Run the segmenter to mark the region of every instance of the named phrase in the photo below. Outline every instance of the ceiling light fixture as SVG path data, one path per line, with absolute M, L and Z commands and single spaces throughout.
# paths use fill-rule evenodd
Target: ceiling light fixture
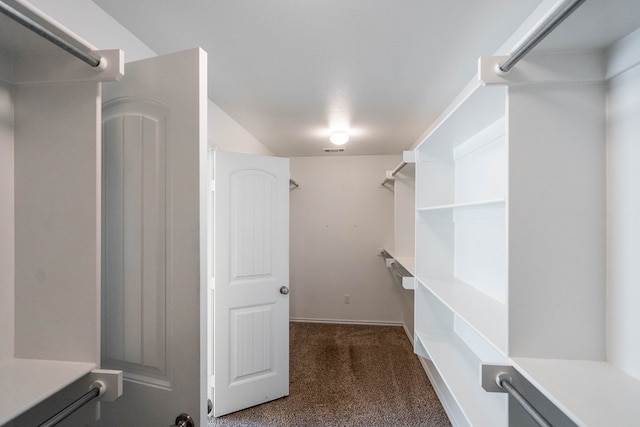
M 330 140 L 334 145 L 343 145 L 349 141 L 349 136 L 347 132 L 340 131 L 338 132 L 331 133 Z

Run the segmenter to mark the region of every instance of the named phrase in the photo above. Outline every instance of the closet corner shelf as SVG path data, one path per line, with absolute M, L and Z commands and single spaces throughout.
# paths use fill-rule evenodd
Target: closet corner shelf
M 636 425 L 640 419 L 640 381 L 624 373 L 605 361 L 524 358 L 514 357 L 512 361 L 519 372 L 570 418 L 579 425 L 597 426 L 614 425 L 627 426 Z
M 402 285 L 404 289 L 411 290 L 415 289 L 415 262 L 414 258 L 406 257 L 395 257 L 395 260 L 400 264 L 408 271 L 411 273 L 412 277 L 402 277 Z
M 418 277 L 418 283 L 439 300 L 450 310 L 466 323 L 502 355 L 506 355 L 507 343 L 507 309 L 506 305 L 463 282 L 455 278 L 450 278 L 445 280 L 426 277 Z
M 390 252 L 385 249 L 382 254 L 385 258 L 388 267 L 391 267 L 389 262 L 395 260 L 402 268 L 404 270 L 410 274 L 410 276 L 403 275 L 401 276 L 403 289 L 412 290 L 415 288 L 415 262 L 414 258 L 408 257 L 396 257 Z
M 96 367 L 95 363 L 28 359 L 10 359 L 0 361 L 0 418 L 0 426 L 6 423 L 90 372 Z
M 449 391 L 462 410 L 470 425 L 477 426 L 494 426 L 506 425 L 506 419 L 503 423 L 496 419 L 499 414 L 504 413 L 505 395 L 484 392 L 480 384 L 478 366 L 469 363 L 469 354 L 470 350 L 451 335 L 443 334 L 432 336 L 416 329 L 416 338 L 426 351 L 429 358 L 437 370 Z M 479 378 L 475 383 L 472 378 Z
M 505 204 L 505 199 L 501 198 L 497 199 L 490 199 L 477 201 L 447 204 L 425 207 L 417 208 L 418 212 L 442 211 L 442 210 L 480 207 L 489 206 L 497 206 Z

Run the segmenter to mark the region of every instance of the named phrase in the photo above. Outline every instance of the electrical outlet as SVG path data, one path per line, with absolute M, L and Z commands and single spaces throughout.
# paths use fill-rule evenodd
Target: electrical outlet
M 344 295 L 344 304 L 350 304 L 350 295 Z

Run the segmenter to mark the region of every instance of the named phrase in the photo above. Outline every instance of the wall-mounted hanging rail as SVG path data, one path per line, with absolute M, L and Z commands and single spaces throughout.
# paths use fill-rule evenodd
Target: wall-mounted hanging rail
M 510 417 L 510 424 L 519 425 L 525 423 L 525 418 L 530 417 L 538 426 L 545 427 L 558 426 L 577 427 L 576 423 L 563 412 L 540 390 L 536 387 L 522 374 L 514 366 L 497 364 L 482 364 L 481 371 L 481 381 L 482 387 L 486 392 L 507 393 L 513 401 L 517 402 L 524 412 L 516 411 Z M 531 424 L 526 421 L 526 425 Z
M 293 179 L 289 179 L 289 182 L 290 186 L 294 187 L 295 188 L 299 188 L 299 184 L 294 180 Z
M 100 395 L 103 389 L 98 386 L 93 386 L 88 392 L 81 396 L 73 402 L 51 417 L 39 425 L 38 427 L 51 427 L 55 426 L 86 404 Z
M 415 151 L 403 151 L 403 160 L 392 170 L 386 172 L 386 176 L 385 180 L 381 184 L 383 187 L 389 182 L 393 181 L 396 174 L 406 166 L 410 163 L 416 163 L 415 155 Z
M 532 406 L 529 402 L 510 382 L 510 377 L 506 374 L 499 374 L 496 378 L 496 383 L 512 397 L 516 400 L 529 416 L 541 427 L 552 427 L 552 426 L 536 408 Z
M 525 39 L 519 43 L 509 55 L 509 57 L 505 62 L 498 66 L 498 71 L 504 73 L 509 72 L 513 67 L 519 61 L 551 32 L 580 6 L 586 0 L 570 0 L 561 5 L 552 13 Z
M 394 270 L 397 275 L 401 278 L 402 283 L 402 287 L 405 289 L 410 290 L 415 288 L 415 281 L 414 276 L 409 269 L 408 269 L 397 259 L 391 255 L 388 251 L 384 249 L 380 249 L 378 254 L 384 258 L 386 266 Z
M 403 168 L 408 164 L 407 162 L 403 161 L 391 171 L 387 173 L 387 176 L 381 185 L 384 186 L 388 182 L 392 181 L 394 176 Z
M 395 260 L 390 263 L 391 268 L 392 267 L 401 277 L 414 277 L 404 266 Z
M 401 169 L 405 167 L 408 163 L 404 161 L 402 161 L 393 171 L 392 169 L 391 176 L 395 176 Z
M 392 268 L 397 272 L 400 277 L 414 277 L 412 273 L 409 271 L 399 262 L 387 251 L 383 248 L 380 252 L 380 254 L 385 260 L 388 266 Z
M 0 1 L 0 12 L 59 47 L 93 67 L 100 67 L 101 70 L 105 65 L 102 58 L 93 56 L 91 53 L 83 51 L 47 29 L 22 13 Z

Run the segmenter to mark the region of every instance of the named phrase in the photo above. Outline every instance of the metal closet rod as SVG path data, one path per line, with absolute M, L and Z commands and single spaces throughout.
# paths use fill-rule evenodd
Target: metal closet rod
M 390 259 L 394 259 L 390 264 L 393 269 L 402 277 L 414 277 L 412 273 L 410 272 L 392 256 L 389 252 L 382 248 L 380 254 L 385 260 Z
M 0 1 L 0 12 L 49 41 L 93 67 L 97 67 L 101 64 L 101 59 L 79 49 L 57 35 L 50 31 L 20 12 Z
M 92 387 L 88 392 L 83 395 L 54 415 L 39 425 L 38 427 L 51 427 L 55 426 L 86 404 L 100 395 L 101 389 L 98 387 Z
M 517 46 L 511 53 L 506 61 L 499 66 L 499 70 L 506 73 L 510 71 L 514 65 L 518 62 L 562 22 L 578 8 L 586 0 L 573 0 L 568 2 L 563 6 L 557 9 L 526 39 Z
M 533 420 L 541 427 L 553 427 L 531 404 L 509 381 L 509 376 L 504 374 L 497 375 L 496 381 L 499 386 L 515 399 Z
M 392 176 L 394 176 L 403 168 L 409 163 L 402 161 L 391 173 Z
M 398 172 L 408 164 L 408 163 L 403 161 L 391 171 L 391 176 L 395 176 Z M 391 178 L 385 178 L 381 185 L 383 186 L 388 182 L 392 180 Z
M 414 277 L 405 267 L 396 260 L 394 259 L 395 260 L 391 262 L 391 267 L 402 277 Z

